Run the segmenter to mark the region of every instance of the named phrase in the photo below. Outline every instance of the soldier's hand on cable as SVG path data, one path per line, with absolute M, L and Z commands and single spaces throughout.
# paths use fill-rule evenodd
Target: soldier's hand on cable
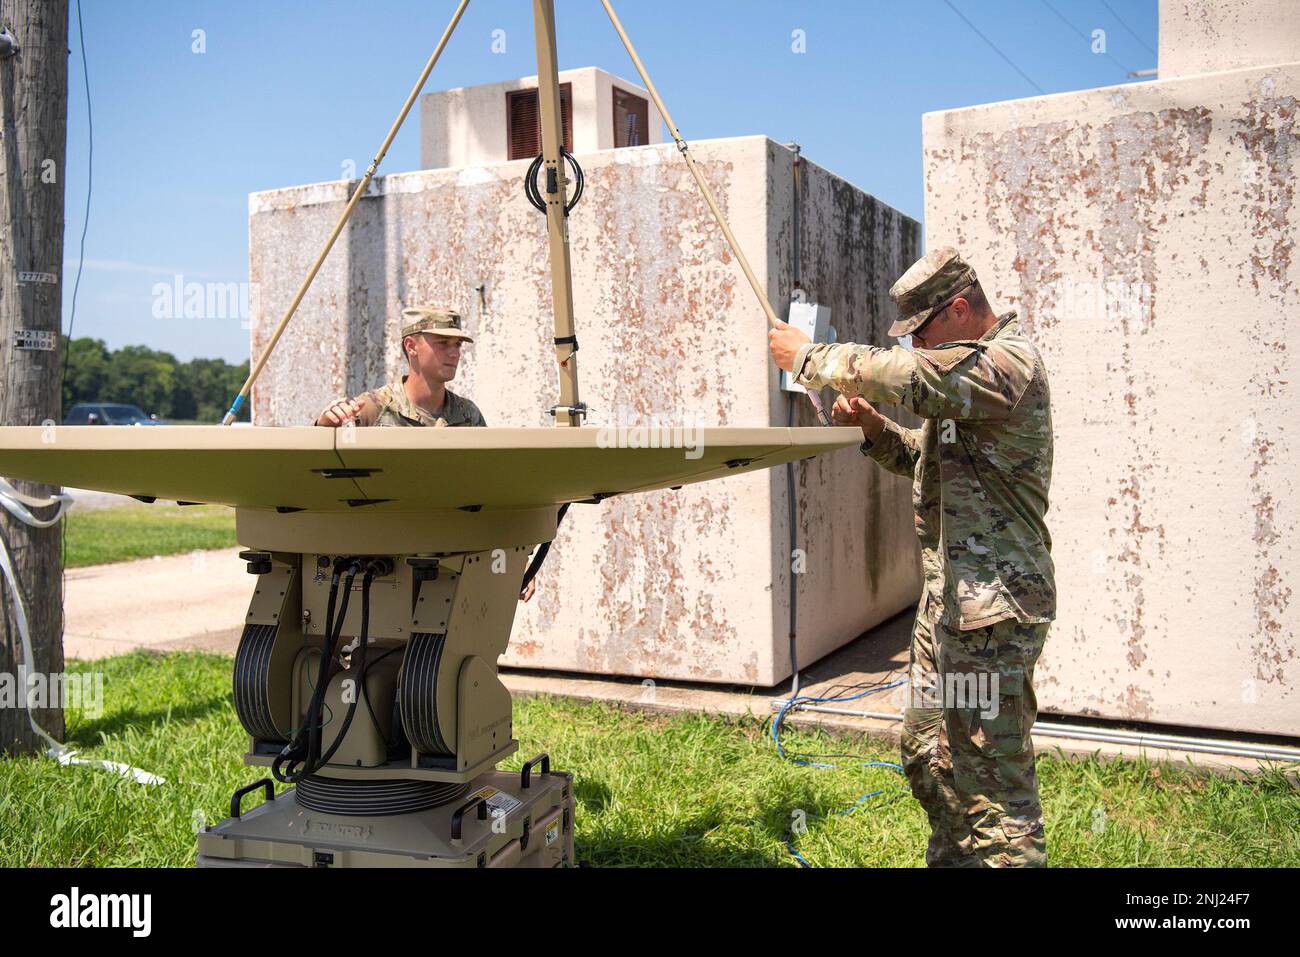
M 534 578 L 524 587 L 519 596 L 519 600 L 526 603 L 531 600 L 536 590 L 536 579 Z
M 794 371 L 793 367 L 797 353 L 802 346 L 810 342 L 808 336 L 798 329 L 785 323 L 778 321 L 776 327 L 769 331 L 769 348 L 773 359 L 778 368 L 787 371 Z
M 868 401 L 860 397 L 850 397 L 840 394 L 830 410 L 833 423 L 838 426 L 860 426 L 865 438 L 874 442 L 884 430 L 886 419 L 876 411 Z
M 359 400 L 341 400 L 324 411 L 316 422 L 317 426 L 339 427 L 359 414 L 363 407 L 363 401 Z

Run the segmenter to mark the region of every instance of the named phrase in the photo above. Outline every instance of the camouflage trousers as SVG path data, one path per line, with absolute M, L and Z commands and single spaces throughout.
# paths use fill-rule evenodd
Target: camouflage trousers
M 931 867 L 972 867 L 1047 866 L 1045 834 L 1030 731 L 1038 712 L 1032 684 L 1033 669 L 1047 637 L 1048 624 L 1026 625 L 1010 619 L 978 630 L 960 631 L 939 624 L 937 610 L 928 614 L 924 598 L 913 631 L 909 669 L 909 706 L 903 711 L 902 760 L 913 794 L 926 810 L 932 830 L 925 861 Z M 985 692 L 982 703 L 974 695 L 950 694 L 954 688 L 996 689 L 996 695 Z M 918 689 L 935 689 L 933 694 L 918 696 Z

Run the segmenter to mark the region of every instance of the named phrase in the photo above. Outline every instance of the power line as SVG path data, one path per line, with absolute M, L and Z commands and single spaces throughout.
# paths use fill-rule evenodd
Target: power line
M 68 329 L 63 359 L 61 366 L 59 406 L 62 413 L 62 397 L 66 382 L 77 296 L 85 259 L 85 244 L 88 228 L 93 182 L 93 122 L 87 61 L 84 38 L 84 24 L 82 18 L 81 1 L 76 2 L 79 40 L 86 97 L 88 128 L 88 141 L 87 190 L 78 264 L 71 301 Z M 60 601 L 61 609 L 65 608 L 66 588 L 67 521 L 66 516 L 60 524 L 61 550 L 60 576 L 61 580 Z M 60 613 L 60 648 L 62 648 L 66 629 L 66 613 Z
M 1045 90 L 1032 79 L 983 33 L 949 0 L 944 0 L 946 5 L 977 35 L 1040 94 L 1046 94 Z
M 1044 5 L 1088 45 L 1093 42 L 1091 38 L 1076 27 L 1047 0 L 1040 0 Z M 1111 60 L 1124 71 L 1126 77 L 1132 75 L 1133 71 L 1118 60 L 1107 51 L 1103 50 L 1104 55 Z
M 80 255 L 71 300 L 68 330 L 61 379 L 61 389 L 66 381 L 67 367 L 78 292 L 85 258 L 85 243 L 87 235 L 93 185 L 93 117 L 91 108 L 90 89 L 80 0 L 76 2 L 80 48 L 86 97 L 88 128 L 88 143 L 87 190 L 83 226 L 80 241 Z
M 1106 0 L 1099 0 L 1102 4 L 1117 22 L 1145 48 L 1151 54 L 1158 57 L 1157 51 L 1153 49 L 1130 27 L 1125 22 L 1109 4 Z

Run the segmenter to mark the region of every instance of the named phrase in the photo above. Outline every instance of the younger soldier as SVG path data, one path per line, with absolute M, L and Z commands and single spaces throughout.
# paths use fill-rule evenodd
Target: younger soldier
M 461 343 L 474 341 L 463 329 L 460 315 L 448 309 L 421 307 L 404 309 L 404 324 L 400 332 L 402 348 L 409 364 L 409 374 L 353 399 L 340 400 L 321 413 L 315 424 L 337 428 L 350 420 L 357 426 L 432 426 L 436 427 L 485 426 L 485 420 L 474 402 L 449 391 L 445 385 L 455 377 L 461 355 Z
M 932 832 L 925 860 L 932 866 L 1043 866 L 1048 862 L 1030 730 L 1038 713 L 1032 675 L 1055 612 L 1055 583 L 1046 523 L 1053 442 L 1047 374 L 1037 350 L 1020 329 L 1014 311 L 995 316 L 973 271 L 952 247 L 933 250 L 909 269 L 889 291 L 902 313 L 889 334 L 911 336 L 914 349 L 812 344 L 797 330 L 783 324 L 769 334 L 774 362 L 808 388 L 833 387 L 841 393 L 832 409 L 836 424 L 861 426 L 864 452 L 886 470 L 913 478 L 915 513 L 925 581 L 913 632 L 909 672 L 911 700 L 904 713 L 902 753 L 912 792 L 928 813 Z M 907 429 L 875 412 L 872 401 L 904 406 L 925 419 L 921 429 Z
M 475 403 L 450 391 L 445 385 L 455 377 L 461 354 L 461 343 L 474 341 L 462 328 L 460 314 L 444 308 L 421 307 L 404 309 L 401 343 L 411 371 L 384 386 L 367 392 L 356 398 L 340 400 L 321 413 L 315 425 L 338 428 L 349 422 L 361 427 L 483 427 L 487 424 Z M 520 593 L 520 600 L 527 602 L 536 593 L 535 577 Z

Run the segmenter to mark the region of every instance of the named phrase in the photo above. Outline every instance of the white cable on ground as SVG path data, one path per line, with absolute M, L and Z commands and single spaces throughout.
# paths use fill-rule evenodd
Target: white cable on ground
M 32 527 L 47 528 L 58 522 L 73 502 L 72 497 L 63 492 L 47 499 L 39 499 L 24 494 L 0 478 L 0 506 L 16 519 Z M 33 708 L 28 700 L 28 718 L 33 731 L 50 746 L 45 754 L 58 760 L 61 765 L 79 765 L 99 768 L 132 778 L 140 784 L 163 784 L 165 779 L 146 771 L 118 762 L 77 758 L 75 751 L 56 741 L 36 722 Z M 34 660 L 25 605 L 6 544 L 0 538 L 0 571 L 9 585 L 21 642 L 24 668 L 31 668 Z M 48 519 L 38 519 L 29 509 L 55 506 L 59 507 L 54 516 Z

